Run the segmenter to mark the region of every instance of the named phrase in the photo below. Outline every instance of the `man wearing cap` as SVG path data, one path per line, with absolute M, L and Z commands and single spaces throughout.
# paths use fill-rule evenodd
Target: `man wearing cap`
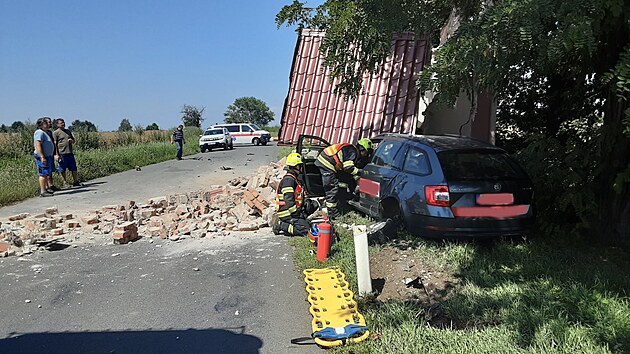
M 276 235 L 282 232 L 287 235 L 292 236 L 307 236 L 310 225 L 306 218 L 318 209 L 318 203 L 312 200 L 304 198 L 304 190 L 300 178 L 300 173 L 303 166 L 303 162 L 300 154 L 294 152 L 288 155 L 286 161 L 286 168 L 287 172 L 278 185 L 276 193 L 276 212 L 271 222 L 273 231 Z
M 359 161 L 368 157 L 372 152 L 372 143 L 370 139 L 366 138 L 362 138 L 357 142 L 356 146 L 348 143 L 333 144 L 322 151 L 315 162 L 315 165 L 319 168 L 321 175 L 326 197 L 326 206 L 329 218 L 333 219 L 339 216 L 339 196 L 340 186 L 348 188 L 356 194 L 357 182 L 360 176 L 360 171 L 357 165 Z

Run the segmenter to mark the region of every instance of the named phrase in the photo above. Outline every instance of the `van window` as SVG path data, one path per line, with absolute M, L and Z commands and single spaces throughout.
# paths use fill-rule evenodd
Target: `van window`
M 378 147 L 372 160 L 372 163 L 378 166 L 386 166 L 395 167 L 395 158 L 397 153 L 403 145 L 398 142 L 387 141 L 385 142 L 381 142 Z
M 239 125 L 235 125 L 231 126 L 227 126 L 225 127 L 228 131 L 232 133 L 236 133 L 239 132 Z
M 255 124 L 250 124 L 249 126 L 255 130 L 262 130 L 260 127 Z
M 242 131 L 243 132 L 253 132 L 253 130 L 250 126 L 246 125 L 241 125 Z
M 427 175 L 431 173 L 431 170 L 428 158 L 426 152 L 420 149 L 414 148 L 410 148 L 406 156 L 404 164 L 404 171 L 420 175 Z

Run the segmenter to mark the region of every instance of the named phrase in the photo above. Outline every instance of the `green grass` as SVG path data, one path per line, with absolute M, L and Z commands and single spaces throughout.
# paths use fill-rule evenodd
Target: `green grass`
M 152 142 L 141 144 L 134 144 L 106 149 L 76 150 L 75 154 L 78 166 L 79 177 L 82 181 L 86 181 L 135 168 L 135 166 L 143 166 L 168 160 L 175 159 L 176 147 L 168 141 L 162 142 Z M 19 157 L 6 157 L 0 158 L 0 179 L 7 188 L 0 188 L 0 206 L 16 202 L 38 195 L 39 189 L 37 171 L 34 159 L 31 155 L 23 155 Z M 194 131 L 187 138 L 187 142 L 184 146 L 184 155 L 194 154 L 198 152 Z M 61 180 L 59 174 L 55 172 L 54 179 L 57 186 L 61 185 Z
M 372 332 L 379 335 L 379 340 L 370 340 L 351 346 L 333 349 L 333 353 L 619 353 L 630 352 L 630 258 L 623 250 L 580 244 L 575 242 L 541 238 L 526 242 L 501 241 L 493 244 L 450 243 L 415 240 L 404 234 L 405 241 L 392 241 L 391 246 L 410 245 L 421 259 L 435 269 L 455 274 L 459 283 L 448 298 L 440 303 L 439 317 L 446 326 L 434 326 L 425 317 L 427 309 L 412 301 L 396 301 L 380 302 L 373 299 L 359 299 L 359 310 L 365 315 Z M 310 252 L 313 248 L 306 239 L 293 238 L 290 243 L 295 247 L 295 258 L 299 269 L 339 265 L 344 271 L 352 289 L 356 291 L 356 273 L 352 240 L 349 230 L 338 230 L 342 240 L 333 246 L 329 260 L 326 264 L 318 263 Z M 343 222 L 368 222 L 351 213 Z M 378 252 L 380 247 L 371 247 L 370 252 Z
M 281 146 L 279 147 L 278 148 L 277 159 L 279 160 L 285 157 L 295 150 L 291 147 L 285 146 Z

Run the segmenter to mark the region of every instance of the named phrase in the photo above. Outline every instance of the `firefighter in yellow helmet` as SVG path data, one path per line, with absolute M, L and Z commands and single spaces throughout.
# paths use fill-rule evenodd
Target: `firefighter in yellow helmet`
M 326 196 L 326 205 L 328 212 L 328 217 L 333 219 L 339 216 L 340 198 L 340 185 L 356 193 L 357 182 L 360 176 L 360 171 L 357 165 L 361 161 L 367 159 L 372 152 L 372 141 L 367 138 L 363 138 L 358 141 L 356 145 L 345 143 L 331 145 L 322 151 L 315 162 L 321 173 Z
M 297 153 L 292 153 L 287 156 L 286 163 L 286 168 L 287 172 L 278 185 L 276 193 L 276 213 L 272 221 L 272 226 L 274 234 L 278 234 L 283 233 L 290 236 L 306 236 L 310 227 L 309 223 L 306 219 L 309 215 L 316 211 L 318 207 L 318 203 L 312 200 L 306 199 L 304 190 L 300 178 L 300 174 L 303 164 L 301 155 Z

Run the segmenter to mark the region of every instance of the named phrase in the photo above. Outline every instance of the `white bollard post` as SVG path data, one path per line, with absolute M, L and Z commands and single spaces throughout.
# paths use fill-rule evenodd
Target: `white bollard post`
M 356 260 L 358 289 L 359 296 L 363 296 L 372 292 L 372 285 L 369 258 L 367 230 L 365 225 L 353 226 L 354 243 Z

